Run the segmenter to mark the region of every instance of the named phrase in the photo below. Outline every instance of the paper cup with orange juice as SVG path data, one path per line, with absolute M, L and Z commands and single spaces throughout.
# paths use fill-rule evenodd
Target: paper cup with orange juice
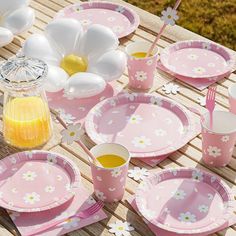
M 130 157 L 129 151 L 123 146 L 119 144 L 111 143 L 105 143 L 103 144 L 97 145 L 90 150 L 91 152 L 97 159 L 100 162 L 101 166 L 96 166 L 92 160 L 90 160 L 91 169 L 95 194 L 98 199 L 107 202 L 116 202 L 122 199 L 124 194 L 126 179 Z
M 146 58 L 147 53 L 150 48 L 151 44 L 148 42 L 140 41 L 138 42 L 133 42 L 127 45 L 126 49 L 126 53 L 128 58 L 127 62 L 128 68 L 129 82 L 129 86 L 131 89 L 140 90 L 146 90 L 150 89 L 153 85 L 154 78 L 158 57 L 158 49 L 156 46 L 153 50 L 151 55 L 147 57 Z

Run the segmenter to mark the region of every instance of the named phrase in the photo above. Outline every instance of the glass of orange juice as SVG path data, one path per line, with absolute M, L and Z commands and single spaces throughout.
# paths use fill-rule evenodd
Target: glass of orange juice
M 153 84 L 155 73 L 158 57 L 158 48 L 156 47 L 154 48 L 152 53 L 147 58 L 147 53 L 151 45 L 149 42 L 141 41 L 136 41 L 138 42 L 133 42 L 127 45 L 125 50 L 128 58 L 127 62 L 129 79 L 129 86 L 131 89 L 138 90 L 149 90 L 153 85 Z
M 105 143 L 97 145 L 90 150 L 97 159 L 101 166 L 96 166 L 92 160 L 90 160 L 91 169 L 95 194 L 98 199 L 107 202 L 116 202 L 122 199 L 124 193 L 127 174 L 130 158 L 130 154 L 128 150 L 123 146 L 119 144 L 111 143 Z

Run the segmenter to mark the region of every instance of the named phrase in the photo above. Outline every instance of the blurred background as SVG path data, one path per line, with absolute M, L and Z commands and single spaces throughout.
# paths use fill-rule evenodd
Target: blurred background
M 178 9 L 178 13 L 180 17 L 177 23 L 179 25 L 194 32 L 212 40 L 235 50 L 236 50 L 236 0 L 183 0 L 180 6 Z M 161 11 L 169 6 L 173 7 L 176 1 L 177 0 L 124 0 L 147 11 L 156 15 L 161 16 Z

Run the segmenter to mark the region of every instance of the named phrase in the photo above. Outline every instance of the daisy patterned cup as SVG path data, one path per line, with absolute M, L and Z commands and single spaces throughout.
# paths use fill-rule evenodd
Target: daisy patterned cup
M 133 54 L 138 53 L 147 53 L 151 45 L 147 42 L 141 41 L 137 42 L 135 42 L 128 44 L 126 48 L 126 52 L 128 60 L 127 62 L 129 79 L 129 86 L 131 89 L 138 90 L 149 90 L 153 85 L 153 84 L 155 73 L 158 57 L 158 49 L 156 46 L 154 49 L 151 56 L 143 58 L 138 58 L 133 56 Z
M 236 113 L 236 83 L 234 84 L 233 85 L 229 87 L 228 91 L 229 95 L 229 101 L 230 109 L 229 107 L 230 112 L 234 113 L 235 115 Z
M 221 167 L 225 166 L 230 162 L 236 140 L 236 116 L 232 113 L 224 111 L 213 111 L 213 127 L 214 128 L 210 129 L 209 120 L 209 113 L 204 114 L 203 118 L 201 122 L 202 128 L 202 142 L 203 160 L 207 165 L 217 167 Z
M 127 174 L 130 158 L 130 154 L 128 150 L 123 146 L 119 144 L 111 143 L 105 143 L 103 144 L 97 145 L 90 150 L 95 157 L 98 157 L 104 155 L 116 155 L 121 157 L 126 161 L 123 165 L 113 168 L 105 168 L 96 166 L 90 159 L 90 161 L 94 190 L 95 194 L 98 199 L 105 202 L 116 202 L 122 199 L 124 193 Z

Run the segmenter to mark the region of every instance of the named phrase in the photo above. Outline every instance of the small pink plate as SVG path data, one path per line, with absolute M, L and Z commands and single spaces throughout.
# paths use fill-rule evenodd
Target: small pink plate
M 234 199 L 229 187 L 218 177 L 202 170 L 191 168 L 178 168 L 180 169 L 164 170 L 154 174 L 143 181 L 137 189 L 135 198 L 139 212 L 150 222 L 154 225 L 165 230 L 181 234 L 207 233 L 226 224 L 233 213 L 234 207 L 233 201 Z
M 140 22 L 139 17 L 136 12 L 129 8 L 115 3 L 99 1 L 94 2 L 76 3 L 72 5 L 68 6 L 57 13 L 55 18 L 60 18 L 65 17 L 74 18 L 80 21 L 85 30 L 89 25 L 94 24 L 100 24 L 110 28 L 117 36 L 119 38 L 125 37 L 134 31 L 138 26 Z
M 183 41 L 175 43 L 164 49 L 161 54 L 161 61 L 162 65 L 170 71 L 177 75 L 192 78 L 202 78 L 212 80 L 217 80 L 219 77 L 222 78 L 227 75 L 232 71 L 234 64 L 233 58 L 229 52 L 223 47 L 218 44 L 211 42 L 196 40 L 191 40 L 187 41 Z
M 26 151 L 11 155 L 0 161 L 0 206 L 13 211 L 22 212 L 37 212 L 47 210 L 61 205 L 69 200 L 74 196 L 74 191 L 80 186 L 80 174 L 74 167 L 74 163 L 67 158 L 59 154 L 45 151 Z
M 183 146 L 192 138 L 196 128 L 196 124 L 190 113 L 185 107 L 170 99 L 160 96 L 156 96 L 148 94 L 126 93 L 112 98 L 109 98 L 96 105 L 88 114 L 85 121 L 85 126 L 87 133 L 92 140 L 97 144 L 108 142 L 114 142 L 125 146 L 130 152 L 132 157 L 145 158 L 156 157 L 169 154 Z

